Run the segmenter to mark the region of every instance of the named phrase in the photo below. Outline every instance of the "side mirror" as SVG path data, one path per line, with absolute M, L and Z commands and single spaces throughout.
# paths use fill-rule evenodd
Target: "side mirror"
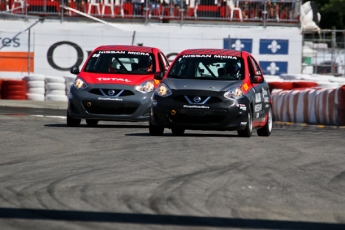
M 156 72 L 154 75 L 154 79 L 157 80 L 162 80 L 164 76 L 164 72 Z
M 263 83 L 264 81 L 263 76 L 261 75 L 256 75 L 255 77 L 254 75 L 253 83 Z
M 70 69 L 70 73 L 75 74 L 79 74 L 80 72 L 79 67 L 78 66 L 74 66 Z

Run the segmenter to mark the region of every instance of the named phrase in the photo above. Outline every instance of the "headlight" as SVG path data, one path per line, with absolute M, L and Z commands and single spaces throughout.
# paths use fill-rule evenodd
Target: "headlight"
M 75 79 L 75 80 L 73 85 L 78 89 L 84 89 L 88 87 L 88 86 L 84 80 L 82 78 L 78 77 Z
M 172 93 L 172 92 L 168 86 L 166 84 L 162 83 L 161 84 L 160 83 L 154 92 L 155 94 L 163 97 L 167 97 L 171 95 Z
M 146 93 L 151 92 L 154 90 L 154 83 L 151 79 L 150 81 L 147 81 L 138 86 L 135 87 L 136 90 L 142 93 Z
M 237 99 L 242 97 L 243 96 L 243 92 L 241 87 L 235 87 L 237 88 L 233 88 L 228 91 L 224 94 L 224 97 L 228 99 Z

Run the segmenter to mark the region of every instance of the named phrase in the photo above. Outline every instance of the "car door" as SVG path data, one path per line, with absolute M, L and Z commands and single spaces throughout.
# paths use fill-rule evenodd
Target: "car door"
M 260 126 L 262 122 L 266 121 L 265 120 L 266 114 L 268 110 L 269 102 L 269 95 L 268 86 L 266 82 L 264 80 L 262 72 L 260 67 L 258 63 L 253 56 L 248 56 L 249 69 L 251 81 L 252 86 L 254 90 L 253 113 L 253 126 Z M 261 77 L 262 78 L 262 82 L 258 82 L 255 78 L 257 79 Z

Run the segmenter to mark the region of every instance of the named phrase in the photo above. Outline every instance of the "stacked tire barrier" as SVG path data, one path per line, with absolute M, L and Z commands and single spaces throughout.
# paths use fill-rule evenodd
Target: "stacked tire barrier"
M 2 99 L 17 100 L 25 100 L 27 99 L 26 92 L 26 81 L 22 80 L 8 80 L 4 79 L 3 81 L 2 79 L 1 90 L 1 97 Z
M 345 85 L 340 87 L 331 89 L 329 88 L 315 88 L 303 89 L 285 90 L 274 92 L 272 94 L 273 117 L 275 121 L 290 122 L 301 123 L 316 124 L 345 126 Z
M 27 96 L 28 100 L 39 101 L 44 101 L 45 99 L 45 76 L 40 74 L 33 74 L 35 75 L 26 76 L 23 78 L 27 83 Z
M 66 95 L 66 90 L 65 79 L 64 77 L 46 76 L 45 80 L 46 84 L 45 86 L 46 90 L 46 94 L 45 99 L 47 101 L 66 101 L 66 103 L 68 99 Z

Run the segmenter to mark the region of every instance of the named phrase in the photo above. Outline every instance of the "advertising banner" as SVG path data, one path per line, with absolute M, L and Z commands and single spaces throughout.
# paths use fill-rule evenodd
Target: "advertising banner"
M 238 27 L 221 25 L 217 26 L 203 25 L 192 25 L 140 24 L 131 24 L 127 23 L 117 24 L 105 24 L 98 22 L 74 22 L 46 21 L 36 24 L 30 30 L 26 30 L 36 22 L 32 20 L 24 21 L 12 20 L 0 21 L 0 77 L 20 78 L 31 73 L 58 76 L 72 75 L 68 72 L 73 65 L 81 66 L 91 51 L 99 45 L 142 45 L 160 48 L 168 57 L 170 61 L 182 50 L 192 48 L 220 48 L 250 51 L 264 67 L 263 71 L 268 74 L 279 73 L 301 73 L 302 38 L 298 27 Z

